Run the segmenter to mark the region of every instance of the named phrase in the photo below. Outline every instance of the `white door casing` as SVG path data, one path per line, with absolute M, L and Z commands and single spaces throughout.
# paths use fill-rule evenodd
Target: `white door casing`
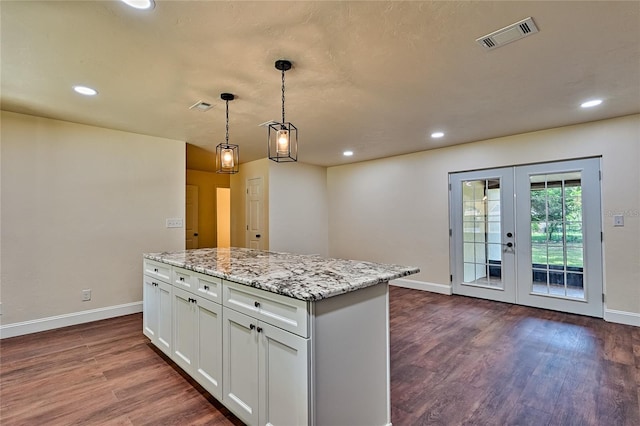
M 185 249 L 195 249 L 199 248 L 198 233 L 199 226 L 198 207 L 198 186 L 192 185 L 186 185 L 186 196 L 185 213 L 186 217 L 185 224 Z
M 599 158 L 586 159 L 450 174 L 451 265 L 453 292 L 457 294 L 598 317 L 603 317 L 600 181 L 600 169 Z
M 255 177 L 247 180 L 246 201 L 246 247 L 254 249 L 264 249 L 264 215 L 263 182 L 262 177 Z

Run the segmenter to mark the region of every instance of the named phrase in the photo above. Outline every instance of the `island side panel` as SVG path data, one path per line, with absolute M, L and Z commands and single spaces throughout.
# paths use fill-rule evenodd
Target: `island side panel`
M 313 387 L 315 425 L 385 426 L 390 424 L 389 341 L 388 282 L 315 302 L 312 314 Z

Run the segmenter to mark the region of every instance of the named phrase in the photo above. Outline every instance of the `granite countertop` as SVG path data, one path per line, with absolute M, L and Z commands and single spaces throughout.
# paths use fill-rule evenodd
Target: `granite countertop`
M 409 275 L 418 273 L 419 269 L 415 267 L 383 264 L 361 261 L 326 258 L 315 255 L 304 255 L 274 252 L 242 248 L 206 248 L 173 252 L 151 253 L 144 254 L 145 258 L 152 260 L 217 277 L 294 298 L 309 301 L 320 300 Z

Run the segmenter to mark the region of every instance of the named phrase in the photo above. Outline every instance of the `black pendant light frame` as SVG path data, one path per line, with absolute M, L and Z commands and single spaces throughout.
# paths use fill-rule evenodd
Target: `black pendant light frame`
M 268 126 L 268 158 L 276 162 L 296 162 L 298 151 L 298 129 L 291 123 L 285 121 L 285 71 L 291 69 L 292 65 L 290 61 L 286 60 L 277 60 L 275 63 L 275 68 L 281 71 L 282 77 L 282 122 L 278 123 L 273 123 Z M 286 149 L 278 148 L 278 137 L 282 131 L 287 132 L 288 138 L 288 144 Z
M 216 148 L 216 173 L 227 174 L 234 174 L 239 172 L 239 145 L 229 144 L 229 102 L 235 99 L 235 95 L 228 93 L 222 93 L 220 97 L 226 102 L 226 135 L 225 142 L 220 144 Z

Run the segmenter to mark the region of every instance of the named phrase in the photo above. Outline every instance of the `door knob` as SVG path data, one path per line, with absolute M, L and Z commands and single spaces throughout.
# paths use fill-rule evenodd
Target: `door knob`
M 192 235 L 197 237 L 198 235 L 198 233 L 195 233 Z
M 256 238 L 260 238 L 262 236 L 260 234 L 256 234 Z
M 503 244 L 504 245 L 509 248 L 513 247 L 513 243 L 511 242 L 507 242 L 509 243 Z
M 512 236 L 514 235 L 510 232 L 509 232 L 506 234 L 508 238 L 514 237 Z

